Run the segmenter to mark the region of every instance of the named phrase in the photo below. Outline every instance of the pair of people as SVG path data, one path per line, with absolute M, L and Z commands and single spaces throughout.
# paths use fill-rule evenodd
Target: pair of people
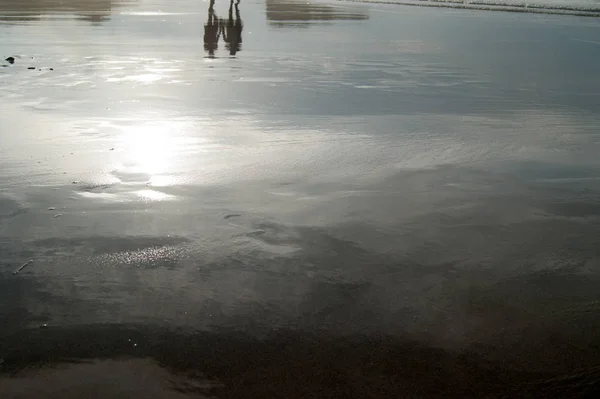
M 214 11 L 214 6 L 215 0 L 211 0 L 208 11 L 208 20 L 204 27 L 204 48 L 210 58 L 214 58 L 215 52 L 218 48 L 218 40 L 222 34 L 225 45 L 231 56 L 235 56 L 238 51 L 241 51 L 242 35 L 243 25 L 238 7 L 240 0 L 237 0 L 234 5 L 234 0 L 230 0 L 229 15 L 228 20 L 218 18 Z M 233 11 L 234 7 L 236 16 L 234 20 L 233 16 Z

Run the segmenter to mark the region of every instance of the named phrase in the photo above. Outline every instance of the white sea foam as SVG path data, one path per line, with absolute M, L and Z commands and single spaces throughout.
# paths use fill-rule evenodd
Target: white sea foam
M 458 8 L 494 11 L 504 11 L 534 13 L 561 14 L 589 16 L 600 17 L 600 1 L 596 0 L 580 0 L 576 1 L 558 0 L 535 0 L 531 1 L 521 0 L 340 0 L 345 1 L 367 3 L 376 3 L 406 5 L 429 7 Z

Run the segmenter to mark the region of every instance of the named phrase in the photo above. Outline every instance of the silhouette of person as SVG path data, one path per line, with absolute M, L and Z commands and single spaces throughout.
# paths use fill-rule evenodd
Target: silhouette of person
M 214 58 L 215 51 L 218 47 L 218 42 L 221 31 L 219 21 L 214 11 L 214 6 L 215 0 L 211 0 L 208 11 L 208 18 L 207 22 L 204 26 L 204 49 L 209 53 L 209 58 Z
M 234 22 L 233 15 L 234 0 L 231 0 L 230 4 L 228 21 L 221 20 L 221 30 L 223 34 L 223 38 L 226 43 L 226 47 L 229 51 L 231 56 L 235 56 L 238 51 L 241 51 L 243 23 L 240 16 L 240 12 L 238 7 L 240 0 L 237 0 L 235 4 L 236 18 Z

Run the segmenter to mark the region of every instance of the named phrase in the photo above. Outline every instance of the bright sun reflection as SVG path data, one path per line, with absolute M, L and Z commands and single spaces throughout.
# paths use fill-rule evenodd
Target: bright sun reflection
M 210 139 L 200 135 L 204 126 L 198 122 L 192 123 L 188 120 L 156 120 L 156 115 L 149 115 L 146 121 L 142 120 L 117 126 L 121 132 L 119 145 L 115 154 L 118 158 L 119 166 L 115 169 L 115 174 L 122 184 L 138 185 L 141 183 L 151 187 L 168 186 L 185 182 L 189 177 L 190 170 L 203 169 L 207 164 L 221 148 Z
M 126 158 L 127 166 L 131 168 L 133 173 L 142 173 L 152 175 L 170 172 L 175 155 L 177 151 L 176 127 L 167 122 L 158 123 L 126 127 L 128 128 L 124 129 L 124 148 L 126 152 Z

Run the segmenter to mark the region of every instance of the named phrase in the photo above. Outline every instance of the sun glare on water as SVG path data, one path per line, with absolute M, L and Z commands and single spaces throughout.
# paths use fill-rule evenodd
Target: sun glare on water
M 119 175 L 123 183 L 137 184 L 142 183 L 152 187 L 162 187 L 186 183 L 187 179 L 196 172 L 204 170 L 217 149 L 210 139 L 201 135 L 204 126 L 195 122 L 179 120 L 156 120 L 156 115 L 148 115 L 147 120 L 120 126 L 121 134 L 121 147 Z M 147 192 L 144 197 L 150 197 Z
M 176 129 L 167 122 L 155 124 L 144 124 L 136 126 L 127 127 L 124 132 L 123 139 L 125 142 L 126 158 L 134 173 L 143 173 L 152 175 L 170 172 L 170 168 L 177 151 Z

